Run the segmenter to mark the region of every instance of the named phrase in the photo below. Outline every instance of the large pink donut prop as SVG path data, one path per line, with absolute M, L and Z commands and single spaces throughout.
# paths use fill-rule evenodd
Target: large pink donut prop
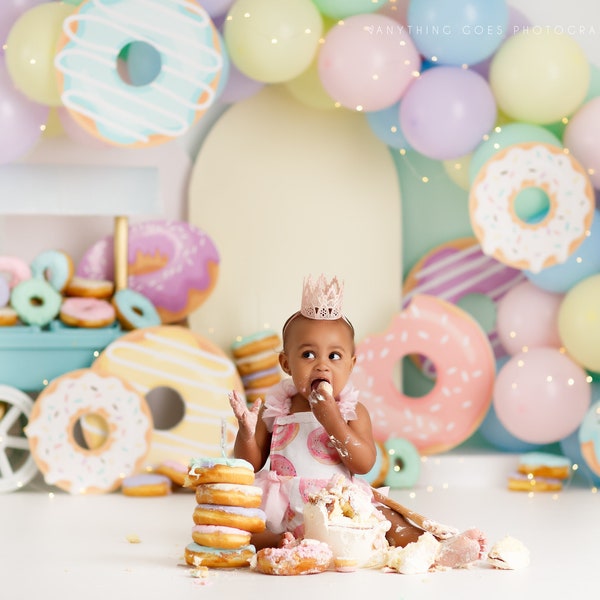
M 406 309 L 395 315 L 389 328 L 380 335 L 369 337 L 357 345 L 357 363 L 352 375 L 353 382 L 361 391 L 361 399 L 371 414 L 374 436 L 379 441 L 395 438 L 405 438 L 414 444 L 421 454 L 432 454 L 444 452 L 464 442 L 482 422 L 491 404 L 495 373 L 495 359 L 488 338 L 477 322 L 465 311 L 439 298 L 417 294 Z M 394 381 L 395 366 L 404 356 L 417 353 L 429 357 L 435 365 L 437 378 L 433 389 L 423 397 L 413 398 L 399 391 Z

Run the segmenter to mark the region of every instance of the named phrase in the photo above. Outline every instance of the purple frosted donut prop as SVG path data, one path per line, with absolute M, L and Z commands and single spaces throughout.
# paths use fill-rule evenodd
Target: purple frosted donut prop
M 216 284 L 220 261 L 218 251 L 209 236 L 199 229 L 188 223 L 180 221 L 156 220 L 130 225 L 128 235 L 128 287 L 142 294 L 152 302 L 164 324 L 180 322 L 205 302 Z M 112 236 L 106 236 L 91 246 L 84 254 L 77 267 L 77 276 L 93 279 L 114 279 L 114 248 Z

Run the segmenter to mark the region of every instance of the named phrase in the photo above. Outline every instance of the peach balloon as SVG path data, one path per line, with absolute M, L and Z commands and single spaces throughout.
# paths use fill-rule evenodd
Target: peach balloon
M 564 131 L 563 140 L 564 144 L 587 171 L 592 184 L 596 189 L 600 189 L 600 96 L 590 100 L 579 109 L 571 118 Z

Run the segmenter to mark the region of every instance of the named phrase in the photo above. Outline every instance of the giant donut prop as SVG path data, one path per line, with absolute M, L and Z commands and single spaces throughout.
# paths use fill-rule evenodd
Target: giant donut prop
M 403 306 L 406 307 L 416 295 L 423 294 L 435 296 L 455 305 L 466 296 L 479 294 L 487 297 L 496 307 L 499 300 L 516 285 L 526 280 L 525 276 L 521 271 L 508 266 L 492 257 L 484 254 L 478 241 L 472 236 L 453 240 L 435 247 L 421 258 L 408 272 L 403 285 Z M 495 326 L 487 334 L 497 360 L 507 354 L 500 341 Z M 433 377 L 431 365 L 425 360 L 420 366 Z
M 389 328 L 380 335 L 368 337 L 357 345 L 357 361 L 352 376 L 353 383 L 361 390 L 361 400 L 370 412 L 375 438 L 384 442 L 391 438 L 405 438 L 414 444 L 421 454 L 432 454 L 446 451 L 465 441 L 482 422 L 491 404 L 495 373 L 495 360 L 489 341 L 478 323 L 463 310 L 443 300 L 427 295 L 415 296 L 406 309 L 395 315 Z M 400 392 L 394 382 L 395 365 L 405 356 L 414 353 L 429 357 L 435 365 L 437 378 L 433 389 L 423 397 L 413 398 Z
M 162 0 L 87 0 L 79 5 L 74 14 L 65 19 L 55 62 L 62 102 L 76 122 L 93 135 L 113 145 L 137 147 L 159 144 L 184 134 L 213 103 L 224 63 L 222 55 L 220 38 L 207 12 L 196 1 Z M 131 85 L 122 78 L 117 69 L 119 55 L 131 42 L 145 42 L 160 54 L 160 70 L 156 78 L 146 85 Z
M 524 143 L 510 146 L 499 152 L 484 164 L 472 185 L 470 193 L 470 215 L 472 227 L 485 253 L 508 265 L 536 273 L 546 267 L 564 262 L 584 240 L 591 226 L 595 204 L 594 192 L 587 173 L 572 156 L 561 149 L 550 145 L 535 143 Z M 550 203 L 548 214 L 539 222 L 530 225 L 518 218 L 515 209 L 515 202 L 519 192 L 529 187 L 541 188 L 547 195 Z

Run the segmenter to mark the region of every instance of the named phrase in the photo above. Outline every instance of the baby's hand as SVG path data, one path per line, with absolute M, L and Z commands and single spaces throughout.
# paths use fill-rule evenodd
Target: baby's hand
M 321 416 L 326 414 L 328 405 L 335 404 L 335 400 L 333 396 L 333 388 L 328 382 L 322 381 L 310 394 L 308 398 L 311 409 L 319 421 Z
M 233 390 L 228 396 L 230 404 L 241 429 L 244 429 L 247 434 L 254 435 L 258 420 L 258 413 L 262 403 L 261 399 L 256 400 L 249 409 L 245 400 L 237 391 Z

